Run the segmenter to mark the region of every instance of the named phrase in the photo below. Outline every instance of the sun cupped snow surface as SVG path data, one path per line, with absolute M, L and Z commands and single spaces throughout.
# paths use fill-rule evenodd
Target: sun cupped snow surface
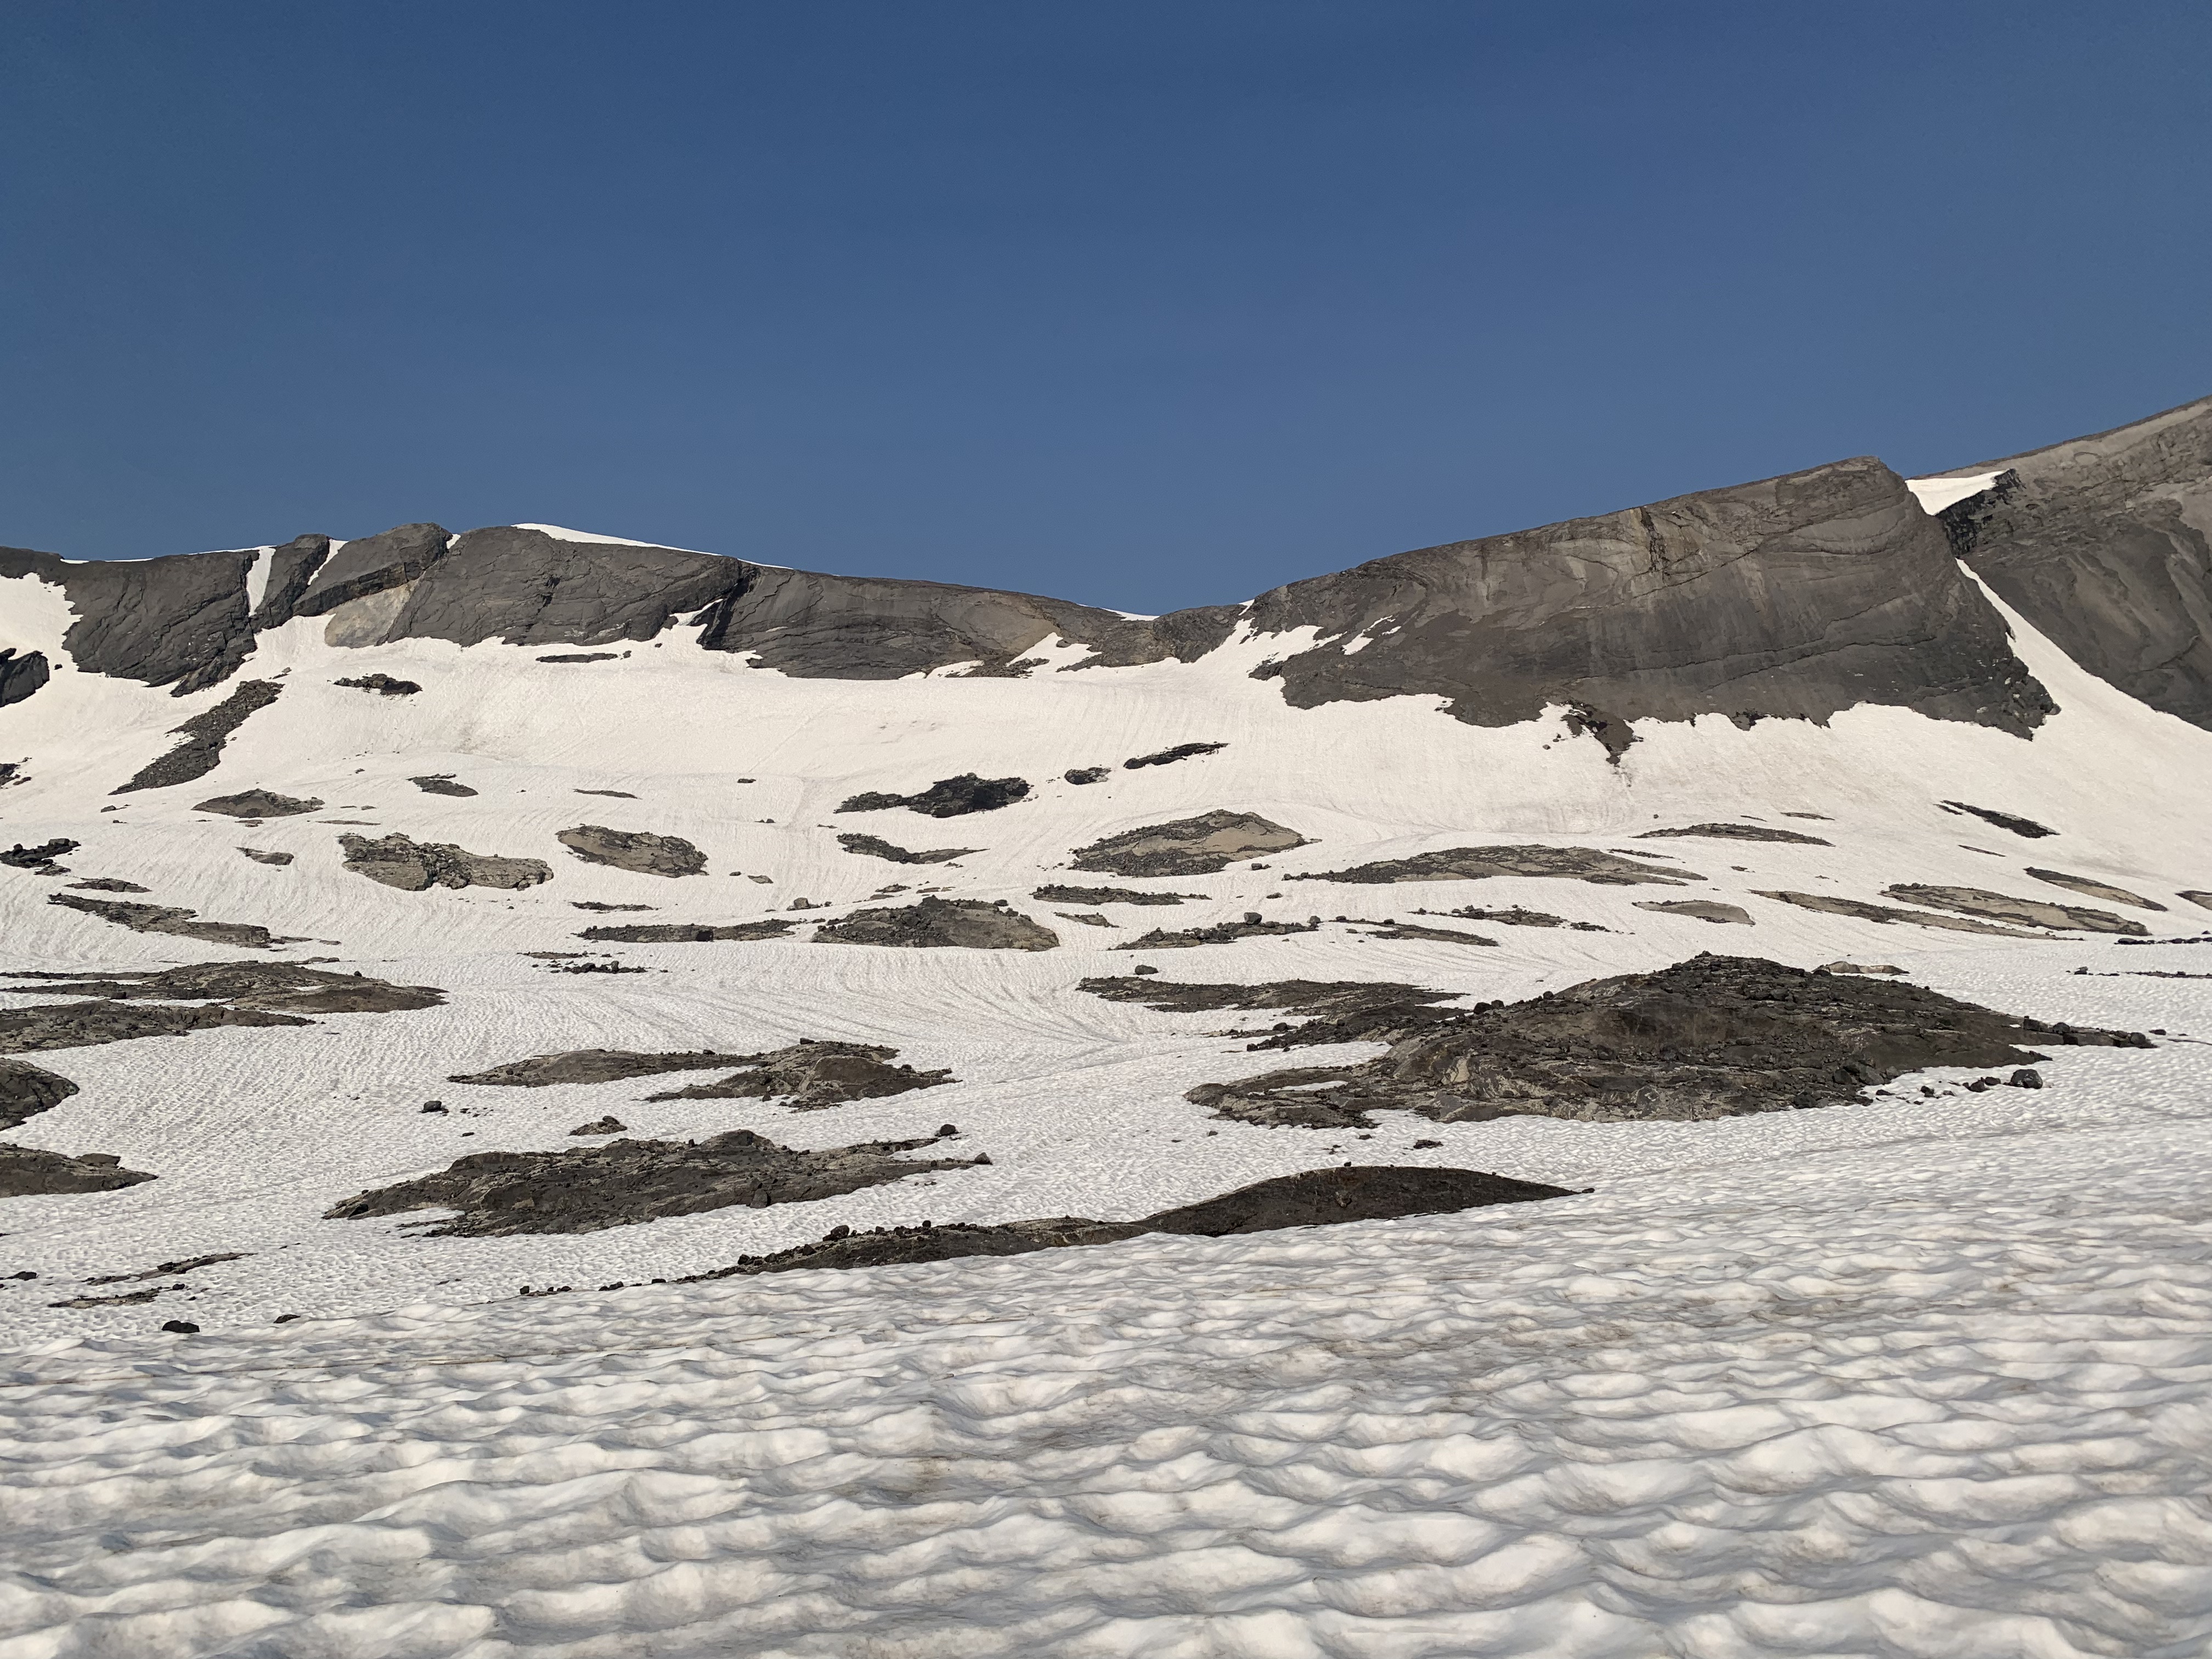
M 2085 675 L 2009 615 L 2017 649 L 2061 708 L 2032 738 L 1868 706 L 1811 722 L 1644 721 L 1619 761 L 1561 717 L 1482 729 L 1418 696 L 1293 710 L 1250 670 L 1301 641 L 1243 634 L 1200 662 L 887 683 L 792 679 L 674 636 L 617 660 L 540 665 L 541 645 L 328 647 L 319 617 L 262 634 L 246 672 L 282 686 L 194 785 L 111 796 L 223 688 L 179 698 L 70 668 L 57 589 L 0 582 L 0 642 L 52 655 L 53 681 L 0 717 L 0 840 L 77 842 L 59 877 L 0 868 L 0 968 L 111 972 L 251 956 L 444 990 L 440 1006 L 37 1052 L 80 1089 L 5 1137 L 154 1174 L 126 1189 L 1 1200 L 0 1651 L 35 1659 L 494 1656 L 2182 1656 L 2212 1644 L 2211 980 L 2187 898 L 2212 887 L 2212 737 Z M 1107 927 L 1070 925 L 1030 896 L 1098 838 L 1219 810 L 1264 816 L 1309 843 L 1211 875 L 1172 878 L 1177 928 L 1322 917 L 1318 929 L 1173 952 L 1163 978 L 1381 980 L 1511 1000 L 1725 946 L 1805 968 L 1845 957 L 2008 1012 L 2157 1034 L 2149 1050 L 2050 1047 L 2041 1087 L 1963 1091 L 1970 1073 L 1916 1074 L 1850 1106 L 1698 1124 L 1378 1117 L 1373 1132 L 1270 1129 L 1212 1118 L 1184 1092 L 1269 1068 L 1223 1028 L 1267 1018 L 1157 1012 L 1076 988 L 1148 960 L 1116 949 L 1161 914 L 1103 906 Z M 917 1157 L 990 1156 L 836 1197 L 550 1237 L 422 1237 L 422 1216 L 327 1220 L 332 1204 L 483 1151 L 556 1151 L 609 1115 L 641 1139 L 701 1139 L 744 1127 L 802 1149 L 960 1133 Z M 1161 1237 L 1009 1259 L 656 1286 L 849 1227 L 1151 1213 L 1271 1176 L 1351 1162 L 1473 1168 L 1577 1189 L 1544 1204 L 1212 1241 Z M 880 1044 L 954 1084 L 802 1114 L 771 1100 L 644 1100 L 660 1079 L 501 1091 L 447 1080 L 532 1055 L 580 1049 L 769 1051 L 806 1038 Z M 1961 934 L 1804 909 L 1768 890 L 1874 902 L 1895 884 L 2052 896 L 2030 863 L 2152 896 L 2154 940 Z M 1286 877 L 1504 844 L 1639 852 L 1754 918 L 1745 929 L 1637 908 L 1643 889 L 1528 876 L 1354 886 Z M 927 889 L 1011 907 L 1060 934 L 1044 951 L 817 946 L 814 925 Z M 1030 781 L 1023 800 L 953 823 L 897 813 L 902 847 L 981 848 L 912 870 L 847 853 L 837 803 L 970 773 Z M 529 889 L 394 890 L 344 869 L 347 833 L 546 861 L 554 877 Z M 130 931 L 47 898 L 95 878 L 291 942 L 253 954 Z M 788 920 L 787 938 L 620 946 L 621 975 L 562 973 L 593 917 L 580 902 L 703 928 Z M 582 822 L 689 841 L 708 866 L 682 881 L 565 859 L 556 836 Z M 1498 926 L 1497 948 L 1377 936 L 1364 924 L 1468 906 L 1547 911 L 1606 931 Z M 245 832 L 284 866 L 239 857 L 240 824 L 191 805 L 254 787 L 328 804 Z M 1832 846 L 1632 836 L 1720 820 L 1814 830 Z M 2056 829 L 2033 843 L 1941 805 L 1955 799 Z M 1200 741 L 1227 747 L 1176 766 L 1123 770 L 1121 759 Z M 422 685 L 402 700 L 334 688 L 370 670 Z M 1316 1066 L 1372 1058 L 1350 1043 L 1299 1052 Z M 15 980 L 0 1012 L 56 999 Z

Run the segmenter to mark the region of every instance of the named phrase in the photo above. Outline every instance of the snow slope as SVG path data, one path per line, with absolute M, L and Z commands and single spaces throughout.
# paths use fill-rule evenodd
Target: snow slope
M 1031 678 L 792 679 L 675 635 L 586 664 L 501 644 L 330 647 L 319 618 L 264 634 L 242 674 L 283 684 L 197 784 L 112 796 L 228 684 L 180 698 L 70 668 L 53 588 L 0 580 L 0 642 L 51 654 L 54 681 L 1 716 L 0 840 L 76 839 L 65 878 L 0 868 L 4 967 L 126 969 L 240 955 L 48 905 L 70 879 L 127 878 L 155 902 L 304 938 L 276 955 L 447 990 L 444 1006 L 37 1054 L 82 1091 L 6 1134 L 16 1145 L 113 1153 L 159 1179 L 114 1193 L 0 1200 L 3 1319 L 11 1363 L 0 1640 L 28 1655 L 954 1654 L 2184 1655 L 2212 1639 L 2204 1171 L 2212 981 L 2212 947 L 1928 932 L 1800 910 L 1756 896 L 1777 887 L 1875 900 L 1893 882 L 1942 882 L 2072 902 L 2027 865 L 2115 882 L 2168 907 L 2125 914 L 2176 939 L 2212 925 L 2179 891 L 2212 887 L 2212 736 L 2084 674 L 2008 612 L 2017 651 L 2062 707 L 2032 738 L 1863 705 L 1829 722 L 1644 722 L 1619 765 L 1561 717 L 1483 729 L 1413 696 L 1294 710 L 1250 668 L 1304 641 L 1243 633 L 1198 663 L 1080 670 L 1063 647 Z M 1208 1117 L 1183 1091 L 1267 1068 L 1211 1015 L 1168 1016 L 1077 992 L 1079 980 L 1149 962 L 1173 980 L 1385 979 L 1510 999 L 1705 951 L 1895 963 L 1932 988 L 2019 1013 L 2168 1033 L 2154 1050 L 2063 1049 L 2041 1091 L 1958 1092 L 1964 1073 L 1907 1079 L 1858 1107 L 1701 1124 L 1381 1119 L 1372 1134 L 1258 1128 Z M 485 1149 L 554 1149 L 610 1111 L 640 1135 L 685 1139 L 746 1127 L 799 1147 L 918 1135 L 949 1121 L 993 1161 L 828 1199 L 551 1237 L 419 1238 L 396 1220 L 323 1220 L 332 1202 Z M 1528 1208 L 1219 1241 L 1152 1239 L 1012 1260 L 517 1299 L 517 1287 L 672 1279 L 855 1225 L 1149 1213 L 1271 1175 L 1352 1161 L 1469 1167 L 1595 1191 Z M 505 1091 L 448 1083 L 449 1074 L 566 1048 L 766 1049 L 805 1036 L 882 1042 L 957 1085 L 805 1115 L 767 1101 L 642 1101 L 661 1080 Z M 1081 925 L 1030 897 L 1086 842 L 1214 807 L 1261 812 L 1313 840 L 1264 864 L 1157 884 L 1205 898 Z M 1643 850 L 1707 878 L 1686 890 L 1517 878 L 1387 887 L 1285 880 L 1365 860 L 1496 842 Z M 1050 952 L 817 945 L 808 931 L 890 884 L 1006 901 L 1060 933 Z M 394 833 L 551 863 L 555 878 L 527 890 L 394 891 L 341 868 L 337 836 Z M 521 951 L 590 949 L 575 933 L 601 921 L 737 922 L 776 914 L 799 923 L 788 940 L 612 947 L 646 975 L 562 975 Z M 973 772 L 1033 783 L 1013 807 L 952 819 L 834 811 L 845 797 Z M 676 880 L 583 864 L 553 838 L 580 823 L 685 836 L 708 853 L 709 873 Z M 1608 932 L 1468 925 L 1498 948 L 1376 939 L 1337 921 L 1474 905 L 1544 909 Z M 1112 945 L 1243 915 L 1325 921 L 1317 933 L 1135 955 Z M 149 1303 L 62 1309 L 95 1278 L 229 1251 Z M 321 811 L 248 828 L 190 804 L 251 786 L 322 799 Z M 1819 834 L 1832 848 L 1630 836 L 1727 818 Z M 913 848 L 981 847 L 950 865 L 896 866 L 841 850 L 852 830 Z M 1692 896 L 1745 906 L 1749 929 L 1638 910 L 1637 900 Z M 2021 813 L 2059 832 L 2025 841 L 1940 802 Z M 1194 740 L 1221 752 L 1133 771 L 1121 761 Z M 376 672 L 424 688 L 388 698 L 332 684 Z M 409 781 L 438 772 L 481 793 L 447 799 Z

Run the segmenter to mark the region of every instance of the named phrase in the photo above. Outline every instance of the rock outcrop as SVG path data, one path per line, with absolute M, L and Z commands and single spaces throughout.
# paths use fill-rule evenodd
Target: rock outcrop
M 0 866 L 23 870 L 43 875 L 67 874 L 67 869 L 57 861 L 76 849 L 82 844 L 67 837 L 58 837 L 34 846 L 16 842 L 0 854 Z
M 1134 877 L 1180 877 L 1218 872 L 1231 863 L 1308 844 L 1307 837 L 1255 814 L 1216 810 L 1194 817 L 1139 828 L 1110 836 L 1075 851 L 1070 861 L 1076 870 Z
M 325 1212 L 330 1219 L 362 1219 L 438 1207 L 459 1213 L 426 1230 L 428 1236 L 479 1237 L 580 1232 L 732 1206 L 759 1208 L 779 1203 L 822 1200 L 928 1171 L 962 1169 L 972 1160 L 902 1159 L 898 1154 L 934 1146 L 937 1138 L 877 1142 L 816 1151 L 792 1150 L 742 1128 L 699 1143 L 631 1139 L 549 1152 L 483 1152 L 459 1158 L 446 1171 L 360 1194 Z
M 1226 743 L 1194 741 L 1177 744 L 1153 753 L 1126 759 L 1122 763 L 1124 769 L 1135 769 L 1170 764 L 1184 759 L 1217 752 L 1227 747 Z
M 194 805 L 192 811 L 238 817 L 258 819 L 303 814 L 321 809 L 325 804 L 320 798 L 294 798 L 258 787 L 228 795 L 215 797 Z
M 975 848 L 952 848 L 917 851 L 906 849 L 883 839 L 864 834 L 847 833 L 837 836 L 839 845 L 848 853 L 906 865 L 922 865 L 946 863 L 981 850 Z
M 1370 884 L 1476 879 L 1515 876 L 1575 879 L 1603 885 L 1680 884 L 1705 879 L 1694 872 L 1593 849 L 1535 846 L 1486 846 L 1439 850 L 1399 860 L 1379 860 L 1340 871 L 1289 876 L 1286 879 Z
M 526 888 L 551 879 L 550 867 L 538 860 L 474 854 L 450 843 L 417 843 L 401 833 L 374 840 L 349 834 L 339 837 L 346 870 L 402 890 L 420 891 L 434 885 L 452 889 L 476 885 L 509 890 Z
M 1683 915 L 1715 924 L 1753 925 L 1753 920 L 1748 911 L 1740 906 L 1722 902 L 1701 900 L 1637 901 L 1633 908 L 1651 912 Z
M 883 1046 L 803 1039 L 781 1049 L 738 1057 L 741 1068 L 726 1077 L 647 1097 L 652 1100 L 748 1098 L 783 1100 L 794 1109 L 812 1110 L 858 1100 L 887 1097 L 957 1082 L 948 1068 L 923 1072 L 909 1065 L 896 1064 L 897 1050 Z
M 713 1069 L 749 1062 L 755 1056 L 706 1050 L 659 1053 L 587 1048 L 534 1056 L 498 1066 L 478 1073 L 451 1075 L 447 1081 L 462 1084 L 515 1087 L 541 1087 L 556 1085 L 597 1084 L 687 1071 Z
M 625 832 L 604 826 L 586 824 L 560 831 L 556 838 L 578 857 L 589 862 L 637 872 L 674 878 L 704 873 L 706 855 L 690 842 L 679 837 L 642 832 Z
M 915 948 L 1007 949 L 1037 951 L 1058 947 L 1058 934 L 1003 903 L 926 896 L 912 905 L 856 909 L 816 928 L 813 942 Z
M 14 647 L 0 648 L 0 708 L 25 701 L 48 683 L 52 676 L 49 660 L 42 652 L 32 651 L 19 655 Z
M 1030 785 L 1019 777 L 986 779 L 973 772 L 936 781 L 924 790 L 908 796 L 883 792 L 867 792 L 848 798 L 836 809 L 841 812 L 882 811 L 902 807 L 925 815 L 942 818 L 1000 809 L 1028 795 Z
M 1443 1014 L 1394 1040 L 1385 1056 L 1361 1066 L 1299 1068 L 1190 1090 L 1188 1098 L 1237 1121 L 1328 1127 L 1367 1127 L 1372 1110 L 1400 1108 L 1445 1121 L 1480 1121 L 1518 1113 L 1595 1121 L 1643 1120 L 1688 1121 L 1842 1104 L 1868 1088 L 1930 1066 L 2012 1066 L 2049 1058 L 2021 1046 L 2027 1043 L 2149 1047 L 2138 1033 L 2081 1030 L 2008 1016 L 1895 981 L 1797 969 L 1760 959 L 1703 955 L 1656 973 L 1605 977 L 1528 1000 Z M 1330 1034 L 1307 1030 L 1277 1040 L 1278 1047 Z
M 111 793 L 116 794 L 173 786 L 195 780 L 213 770 L 219 763 L 227 740 L 252 714 L 275 702 L 283 688 L 275 681 L 249 680 L 242 682 L 221 702 L 173 728 L 171 734 L 186 740 L 143 768 L 128 781 Z
M 1945 801 L 1938 804 L 1947 811 L 1976 817 L 1992 825 L 2026 838 L 2035 839 L 2055 836 L 2058 832 L 2032 819 L 1999 810 L 1985 808 L 1956 801 Z
M 2029 866 L 2024 872 L 2033 878 L 2108 902 L 2118 903 L 2155 912 L 2164 912 L 2169 907 L 2111 884 L 2056 871 Z
M 1099 905 L 1115 903 L 1153 907 L 1179 905 L 1186 900 L 1200 900 L 1201 895 L 1104 887 L 1084 887 L 1047 884 L 1034 890 L 1031 896 L 1036 900 L 1054 903 Z
M 100 900 L 68 893 L 49 895 L 48 902 L 76 910 L 136 932 L 189 938 L 209 943 L 244 948 L 265 949 L 287 941 L 260 925 L 204 921 L 192 909 L 121 900 Z
M 862 1231 L 835 1227 L 823 1240 L 677 1281 L 684 1283 L 798 1270 L 863 1267 L 972 1257 L 1022 1255 L 1042 1249 L 1103 1244 L 1150 1234 L 1223 1237 L 1297 1227 L 1455 1212 L 1476 1207 L 1572 1196 L 1566 1189 L 1466 1170 L 1419 1166 L 1347 1166 L 1268 1178 L 1213 1198 L 1157 1212 L 1139 1221 L 1111 1223 L 1068 1217 L 991 1224 L 960 1223 L 880 1228 Z
M 769 918 L 744 923 L 720 925 L 674 923 L 597 925 L 580 931 L 577 937 L 591 942 L 654 944 L 762 940 L 783 937 L 790 933 L 794 924 L 785 918 Z
M 123 1168 L 118 1156 L 90 1153 L 73 1157 L 58 1152 L 0 1143 L 0 1198 L 100 1192 L 127 1187 L 155 1179 L 152 1174 Z
M 1781 890 L 1757 890 L 1757 896 L 1809 910 L 1845 915 L 1881 924 L 1902 923 L 1938 930 L 1975 933 L 2015 938 L 2051 937 L 1962 916 L 1923 910 L 1896 908 L 1838 896 Z
M 1725 839 L 1759 842 L 1787 843 L 1826 847 L 1833 844 L 1821 837 L 1753 823 L 1709 823 L 1679 828 L 1643 831 L 1637 839 L 1692 838 Z
M 1885 895 L 1910 903 L 1955 911 L 1962 915 L 2028 927 L 2068 929 L 2147 938 L 2148 930 L 2142 924 L 2097 909 L 2021 898 L 1984 890 L 1946 885 L 1904 884 L 1885 888 Z
M 13 1128 L 79 1091 L 79 1085 L 71 1080 L 26 1061 L 0 1055 L 0 1129 Z

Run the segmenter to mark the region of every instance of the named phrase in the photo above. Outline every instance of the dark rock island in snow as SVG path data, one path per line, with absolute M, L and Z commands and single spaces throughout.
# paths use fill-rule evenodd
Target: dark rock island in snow
M 362 1219 L 437 1207 L 458 1213 L 426 1229 L 432 1237 L 575 1233 L 736 1206 L 752 1207 L 825 1199 L 925 1172 L 965 1168 L 972 1160 L 908 1159 L 899 1154 L 933 1146 L 937 1138 L 877 1142 L 816 1151 L 787 1148 L 750 1131 L 740 1129 L 699 1142 L 631 1139 L 549 1152 L 488 1152 L 461 1158 L 445 1171 L 360 1194 L 326 1212 L 333 1219 Z
M 576 856 L 586 861 L 637 872 L 674 878 L 704 873 L 707 858 L 700 849 L 684 838 L 643 832 L 627 832 L 598 825 L 584 825 L 560 831 L 556 838 Z
M 1217 872 L 1236 862 L 1309 844 L 1299 833 L 1254 814 L 1216 810 L 1194 817 L 1121 832 L 1076 850 L 1070 861 L 1076 870 L 1134 877 L 1158 876 L 1178 877 Z
M 933 817 L 948 817 L 1000 809 L 1028 795 L 1030 785 L 1019 777 L 986 779 L 970 773 L 937 781 L 926 789 L 910 796 L 875 791 L 855 795 L 842 801 L 836 810 L 841 812 L 882 811 L 902 807 Z
M 2148 1047 L 2136 1033 L 2075 1029 L 1999 1013 L 1895 981 L 1797 969 L 1761 959 L 1703 955 L 1655 973 L 1602 978 L 1532 999 L 1403 1022 L 1384 1056 L 1358 1066 L 1300 1068 L 1192 1089 L 1188 1098 L 1239 1121 L 1366 1127 L 1374 1109 L 1402 1109 L 1447 1121 L 1476 1121 L 1516 1114 L 1602 1121 L 1645 1119 L 1688 1121 L 1839 1104 L 1911 1072 L 1936 1066 L 2021 1066 L 2044 1058 L 2024 1044 Z M 1340 1029 L 1321 1022 L 1262 1041 L 1261 1048 L 1344 1039 Z
M 401 833 L 373 840 L 349 834 L 339 837 L 346 870 L 402 890 L 418 891 L 435 886 L 454 889 L 474 885 L 509 890 L 525 888 L 551 879 L 551 867 L 538 860 L 474 854 L 451 843 L 417 843 Z
M 1060 943 L 1057 933 L 1003 904 L 926 896 L 912 905 L 858 909 L 816 928 L 814 942 L 914 948 L 939 947 L 1039 951 L 1055 948 Z

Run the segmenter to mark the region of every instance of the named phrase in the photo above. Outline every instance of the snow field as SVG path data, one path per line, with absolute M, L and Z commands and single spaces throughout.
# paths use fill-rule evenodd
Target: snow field
M 1648 1176 L 1547 1205 L 1214 1241 L 1158 1239 L 1024 1258 L 398 1312 L 201 1340 L 168 1354 L 103 1340 L 17 1363 L 5 1399 L 15 1557 L 0 1624 L 24 1659 L 240 1654 L 342 1656 L 1928 1656 L 1929 1659 L 2197 1655 L 2212 1638 L 2212 1522 L 2203 1497 L 2212 1439 L 2212 1256 L 2202 1121 L 1954 1140 L 1920 1164 L 1887 1146 Z

